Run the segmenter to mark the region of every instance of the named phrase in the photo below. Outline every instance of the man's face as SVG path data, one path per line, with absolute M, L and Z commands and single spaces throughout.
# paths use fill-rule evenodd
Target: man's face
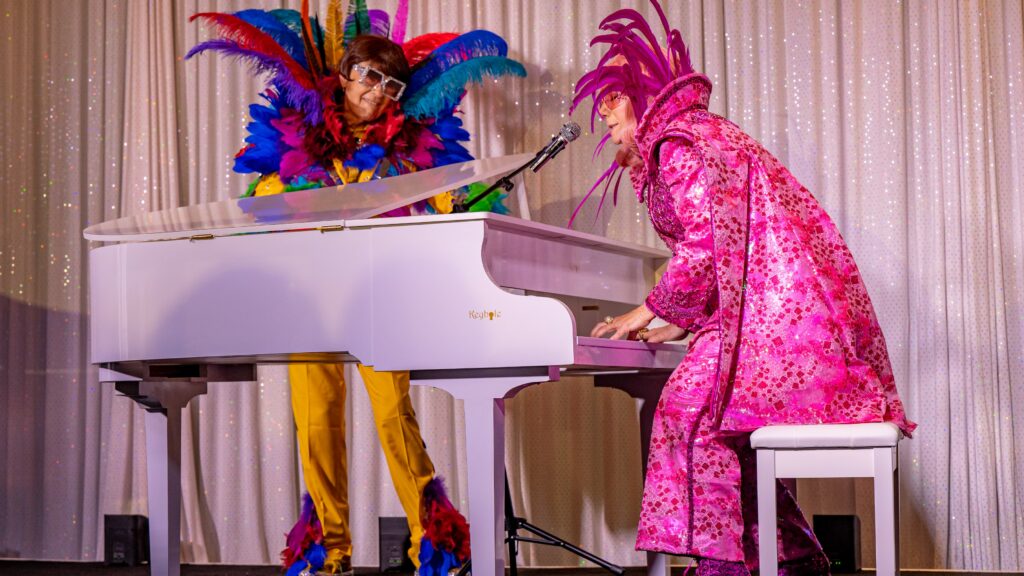
M 378 64 L 372 61 L 364 61 L 353 65 L 348 72 L 348 77 L 341 77 L 341 85 L 344 91 L 344 112 L 350 123 L 354 125 L 366 124 L 377 120 L 394 101 L 385 94 L 385 83 L 380 82 L 380 74 L 375 72 L 379 70 Z M 367 67 L 373 71 L 364 78 L 361 70 Z
M 617 145 L 631 144 L 632 132 L 635 128 L 636 124 L 629 99 L 623 95 L 615 93 L 607 96 L 599 103 L 599 114 L 605 121 L 611 135 L 610 140 Z

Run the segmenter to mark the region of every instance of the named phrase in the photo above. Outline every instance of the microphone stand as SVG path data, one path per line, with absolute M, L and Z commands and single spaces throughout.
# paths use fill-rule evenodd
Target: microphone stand
M 508 548 L 508 556 L 510 576 L 518 576 L 518 566 L 517 559 L 519 542 L 559 547 L 595 564 L 617 576 L 621 576 L 625 573 L 624 569 L 530 523 L 526 519 L 515 515 L 510 492 L 507 471 L 505 477 L 505 542 Z M 477 196 L 453 207 L 454 213 L 464 213 L 481 200 L 499 188 L 503 188 L 507 193 L 513 189 L 512 179 L 525 170 L 532 167 L 537 170 L 564 148 L 566 143 L 564 141 L 552 150 L 544 149 L 537 153 L 534 158 L 501 178 Z M 470 559 L 457 571 L 457 576 L 466 576 L 472 573 L 472 560 Z M 519 531 L 525 531 L 533 536 L 521 535 Z
M 546 531 L 541 528 L 530 523 L 524 518 L 516 516 L 514 511 L 509 486 L 507 470 L 505 476 L 505 530 L 506 534 L 505 543 L 508 549 L 509 576 L 518 576 L 518 570 L 517 555 L 520 542 L 558 547 L 599 566 L 603 569 L 617 576 L 625 575 L 625 569 L 572 544 L 565 540 Z M 461 567 L 455 576 L 466 576 L 472 573 L 472 560 L 470 559 Z M 533 535 L 519 535 L 520 529 Z
M 453 206 L 453 213 L 463 213 L 467 211 L 483 199 L 499 188 L 503 189 L 507 192 L 511 192 L 514 186 L 512 179 L 519 174 L 529 168 L 536 172 L 555 156 L 564 149 L 567 143 L 565 140 L 560 140 L 552 149 L 547 147 L 536 154 L 533 159 L 522 165 L 510 173 L 502 177 L 484 191 L 475 197 L 464 202 Z
M 471 199 L 467 198 L 464 202 L 453 206 L 453 213 L 464 213 L 499 188 L 501 188 L 510 193 L 514 186 L 512 179 L 535 163 L 539 154 L 538 155 L 512 172 L 502 177 L 484 191 Z

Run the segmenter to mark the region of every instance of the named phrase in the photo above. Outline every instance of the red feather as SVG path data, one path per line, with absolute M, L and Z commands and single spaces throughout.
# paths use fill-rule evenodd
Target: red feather
M 299 552 L 288 547 L 281 551 L 280 556 L 282 566 L 286 569 L 290 567 L 297 561 L 303 557 L 302 552 L 306 550 L 314 543 L 321 543 L 324 539 L 318 523 L 316 526 L 306 526 L 300 545 Z
M 301 87 L 308 90 L 315 89 L 315 84 L 308 71 L 293 58 L 271 37 L 254 26 L 231 14 L 209 12 L 193 14 L 189 22 L 200 19 L 216 27 L 220 33 L 225 39 L 235 42 L 240 48 L 257 52 L 280 62 L 287 68 L 290 74 Z
M 469 528 L 465 518 L 454 508 L 442 506 L 438 503 L 433 503 L 427 516 L 427 520 L 424 526 L 424 538 L 429 539 L 436 549 L 452 552 L 461 563 L 470 557 L 471 552 Z
M 379 119 L 368 128 L 364 137 L 365 142 L 386 143 L 391 142 L 394 137 L 402 130 L 405 118 L 397 106 L 388 106 L 385 110 L 383 117 Z
M 431 33 L 419 36 L 410 40 L 402 45 L 402 48 L 410 67 L 413 67 L 420 63 L 438 47 L 460 36 L 454 33 Z

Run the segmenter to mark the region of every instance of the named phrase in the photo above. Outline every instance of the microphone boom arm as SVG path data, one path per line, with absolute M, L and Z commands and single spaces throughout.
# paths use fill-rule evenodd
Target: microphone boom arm
M 453 212 L 458 213 L 468 212 L 472 207 L 499 188 L 503 189 L 507 192 L 511 191 L 513 187 L 512 179 L 528 168 L 536 172 L 565 148 L 568 143 L 573 141 L 579 136 L 581 131 L 579 125 L 574 122 L 567 122 L 553 140 L 535 155 L 533 159 L 519 167 L 512 172 L 502 177 L 483 192 L 471 199 L 467 197 L 464 202 L 453 206 Z
M 467 197 L 466 201 L 460 204 L 453 205 L 453 213 L 462 213 L 467 212 L 475 205 L 495 191 L 499 188 L 503 188 L 506 192 L 510 192 L 514 186 L 512 179 L 519 174 L 532 166 L 537 160 L 540 153 L 538 155 L 513 171 L 499 179 L 484 191 L 471 199 Z

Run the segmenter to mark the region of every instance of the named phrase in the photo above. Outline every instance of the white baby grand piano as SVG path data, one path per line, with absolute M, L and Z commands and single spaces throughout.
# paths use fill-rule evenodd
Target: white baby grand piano
M 473 572 L 480 576 L 504 575 L 504 400 L 526 386 L 574 373 L 595 375 L 595 384 L 620 388 L 641 400 L 641 440 L 645 463 L 651 418 L 663 381 L 684 355 L 684 347 L 581 337 L 603 316 L 618 314 L 641 303 L 666 252 L 506 216 L 481 213 L 378 219 L 374 216 L 449 189 L 506 174 L 530 158 L 524 155 L 475 161 L 339 189 L 308 190 L 276 196 L 230 200 L 119 219 L 87 228 L 85 238 L 110 244 L 93 249 L 90 256 L 92 362 L 100 366 L 100 381 L 111 382 L 146 409 L 152 575 L 179 575 L 181 410 L 191 398 L 206 393 L 208 382 L 256 380 L 255 364 L 304 361 L 357 361 L 384 371 L 411 370 L 413 383 L 435 386 L 465 401 Z M 650 557 L 650 570 L 664 572 L 664 558 Z

